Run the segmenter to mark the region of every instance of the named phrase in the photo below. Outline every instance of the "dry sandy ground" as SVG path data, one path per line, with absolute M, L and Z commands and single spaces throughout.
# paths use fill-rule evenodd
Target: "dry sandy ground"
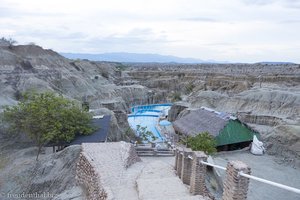
M 231 160 L 239 160 L 245 162 L 250 168 L 251 166 L 252 175 L 272 181 L 276 182 L 300 189 L 300 169 L 289 166 L 290 165 L 279 164 L 276 161 L 276 157 L 268 155 L 258 156 L 252 155 L 250 152 L 247 151 L 243 152 L 238 152 L 230 153 L 219 155 L 214 158 L 215 163 L 222 166 L 226 166 L 227 162 Z M 250 185 L 248 193 L 248 200 L 295 200 L 300 199 L 300 194 L 293 193 L 286 190 L 252 180 L 250 180 Z M 220 170 L 222 176 L 225 177 L 225 171 Z

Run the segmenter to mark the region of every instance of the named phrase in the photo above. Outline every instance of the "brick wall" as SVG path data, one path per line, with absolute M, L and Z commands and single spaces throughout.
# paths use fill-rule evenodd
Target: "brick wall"
M 76 173 L 76 177 L 77 181 L 82 188 L 84 189 L 86 197 L 87 200 L 102 200 L 107 199 L 107 194 L 103 187 L 101 183 L 99 174 L 97 173 L 95 169 L 92 165 L 90 161 L 90 158 L 83 152 L 81 152 L 77 164 Z
M 102 174 L 102 180 L 101 175 L 102 171 L 99 171 L 99 166 L 105 162 L 110 164 L 105 168 L 109 169 L 111 167 L 118 170 L 118 169 L 122 170 L 141 160 L 138 156 L 132 144 L 124 142 L 116 142 L 114 143 L 96 143 L 82 144 L 82 147 L 76 169 L 76 178 L 78 183 L 84 190 L 86 195 L 85 199 L 90 200 L 96 200 L 113 199 L 113 194 L 111 190 L 110 186 L 104 184 L 105 180 L 105 176 L 107 179 L 107 174 Z M 111 162 L 111 159 L 115 160 L 117 162 Z

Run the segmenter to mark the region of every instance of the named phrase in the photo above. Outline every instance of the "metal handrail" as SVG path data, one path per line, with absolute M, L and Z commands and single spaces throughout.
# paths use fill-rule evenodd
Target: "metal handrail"
M 300 194 L 300 189 L 295 188 L 293 187 L 287 186 L 282 184 L 267 180 L 257 177 L 247 174 L 243 173 L 244 172 L 239 172 L 239 175 L 247 178 L 255 180 L 261 182 L 277 187 L 287 190 Z
M 241 172 L 237 173 L 241 176 L 251 179 L 268 184 L 279 188 L 283 189 L 300 194 L 300 189 L 295 188 L 271 181 L 257 177 L 252 175 L 246 174 L 241 171 Z M 209 163 L 204 161 L 201 161 L 199 162 L 205 165 L 213 167 L 224 170 L 225 170 L 226 172 L 227 168 L 217 165 Z M 188 158 L 192 160 L 193 160 L 193 157 L 190 155 L 188 155 Z
M 221 166 L 209 163 L 204 161 L 200 161 L 202 164 L 214 167 L 220 169 L 225 170 L 226 172 L 226 168 Z

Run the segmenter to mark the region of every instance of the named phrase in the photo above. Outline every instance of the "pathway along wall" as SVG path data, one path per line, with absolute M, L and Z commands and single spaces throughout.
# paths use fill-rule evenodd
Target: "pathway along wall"
M 83 143 L 76 170 L 76 178 L 79 184 L 84 190 L 86 195 L 85 199 L 90 200 L 95 200 L 114 199 L 113 195 L 114 195 L 111 189 L 112 185 L 108 185 L 107 179 L 111 179 L 113 175 L 117 176 L 121 174 L 114 174 L 117 172 L 111 169 L 118 170 L 118 173 L 123 173 L 124 170 L 133 164 L 137 162 L 141 161 L 136 152 L 132 144 L 124 142 L 109 142 L 105 143 Z

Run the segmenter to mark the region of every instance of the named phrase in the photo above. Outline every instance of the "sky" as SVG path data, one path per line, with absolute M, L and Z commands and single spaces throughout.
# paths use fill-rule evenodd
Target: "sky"
M 187 57 L 209 60 L 239 62 L 279 61 L 300 63 L 300 0 L 157 0 L 0 0 L 0 37 L 10 37 L 17 40 L 19 44 L 26 44 L 32 42 L 45 48 L 60 52 L 89 53 L 126 52 L 133 53 L 149 53 Z

